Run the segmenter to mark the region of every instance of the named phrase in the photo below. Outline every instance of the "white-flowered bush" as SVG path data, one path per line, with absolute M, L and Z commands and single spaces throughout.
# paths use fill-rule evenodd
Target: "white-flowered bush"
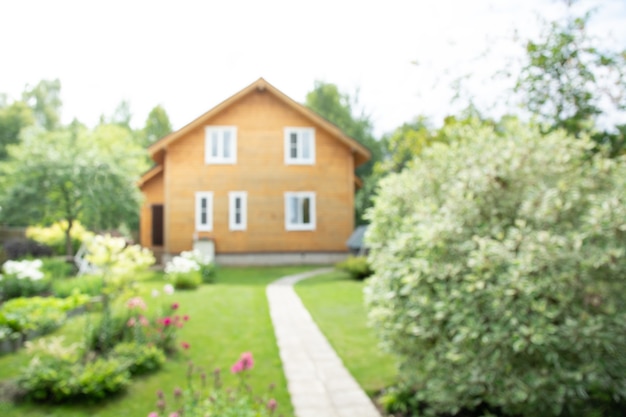
M 11 275 L 19 279 L 26 279 L 34 281 L 42 280 L 44 278 L 44 274 L 41 270 L 43 263 L 39 258 L 34 260 L 26 260 L 16 261 L 10 260 L 4 263 L 2 270 L 7 276 Z
M 45 274 L 42 270 L 42 261 L 38 259 L 34 260 L 26 260 L 16 261 L 10 260 L 4 263 L 0 269 L 4 275 L 0 275 L 0 299 L 7 300 L 18 297 L 27 297 L 47 292 L 50 286 L 50 280 L 45 278 Z
M 87 245 L 87 252 L 86 259 L 93 265 L 98 268 L 102 269 L 105 273 L 115 275 L 123 275 L 147 268 L 156 262 L 152 252 L 138 245 L 128 245 L 124 238 L 114 237 L 108 234 L 95 236 Z
M 164 270 L 166 274 L 190 273 L 196 271 L 200 271 L 200 266 L 195 260 L 191 259 L 181 256 L 176 256 L 170 261 L 166 265 Z
M 167 263 L 164 270 L 167 275 L 167 278 L 173 281 L 175 287 L 181 289 L 185 288 L 190 289 L 195 288 L 202 282 L 206 283 L 211 282 L 214 271 L 214 266 L 210 257 L 197 250 L 192 251 L 186 251 L 175 257 Z
M 180 256 L 186 259 L 192 260 L 198 264 L 201 278 L 204 283 L 209 283 L 213 281 L 213 277 L 215 272 L 215 265 L 212 257 L 198 250 L 191 251 L 186 251 L 181 253 Z
M 413 392 L 415 403 L 427 404 L 433 414 L 455 415 L 462 409 L 502 410 L 503 414 L 530 416 L 570 416 L 613 415 L 594 407 L 612 407 L 623 412 L 626 394 L 626 158 L 609 159 L 593 150 L 591 141 L 567 137 L 562 131 L 543 135 L 538 128 L 512 124 L 497 131 L 488 126 L 457 125 L 444 133 L 458 139 L 448 145 L 432 145 L 406 169 L 383 180 L 373 208 L 369 213 L 371 223 L 367 237 L 374 274 L 366 283 L 366 299 L 370 319 L 385 346 L 400 359 L 400 376 Z

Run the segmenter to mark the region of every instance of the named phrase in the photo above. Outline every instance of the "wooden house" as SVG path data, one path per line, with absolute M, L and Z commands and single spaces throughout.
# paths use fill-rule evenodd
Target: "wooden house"
M 354 196 L 360 180 L 355 176 L 355 168 L 368 160 L 370 151 L 314 112 L 291 99 L 261 78 L 224 101 L 187 125 L 156 142 L 147 149 L 156 165 L 141 177 L 139 185 L 145 199 L 141 209 L 140 232 L 141 244 L 159 254 L 169 255 L 192 249 L 203 242 L 211 242 L 218 264 L 236 264 L 330 263 L 344 258 L 348 251 L 346 243 L 354 228 Z

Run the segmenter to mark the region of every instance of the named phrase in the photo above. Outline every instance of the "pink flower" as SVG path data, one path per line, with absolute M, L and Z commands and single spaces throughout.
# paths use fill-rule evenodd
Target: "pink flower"
M 146 310 L 146 305 L 142 298 L 140 297 L 134 297 L 127 301 L 127 307 L 130 309 L 134 309 L 136 308 L 142 310 Z
M 242 371 L 250 369 L 253 367 L 254 363 L 252 355 L 250 352 L 243 352 L 240 358 L 231 368 L 231 373 L 238 373 Z
M 172 324 L 172 319 L 170 317 L 166 317 L 162 319 L 162 322 L 164 326 L 170 326 L 168 325 Z
M 148 417 L 159 417 L 157 412 L 156 412 L 152 411 L 154 412 L 149 413 Z
M 267 407 L 271 414 L 276 408 L 277 406 L 277 404 L 276 400 L 272 398 L 272 399 L 269 400 L 267 404 Z
M 180 416 L 178 412 L 174 412 L 170 413 L 169 417 L 178 417 Z
M 184 321 L 188 321 L 189 320 L 189 316 L 188 315 L 184 315 L 183 318 Z
M 132 317 L 128 320 L 127 325 L 129 327 L 134 327 L 136 323 L 136 319 L 133 317 Z
M 231 372 L 235 374 L 240 372 L 244 369 L 243 368 L 241 361 L 237 361 L 231 368 Z
M 187 342 L 182 342 L 181 345 L 184 348 L 182 349 L 188 350 L 190 348 L 190 344 Z
M 149 325 L 149 323 L 148 319 L 144 316 L 140 315 L 139 318 L 139 323 L 143 326 L 145 327 Z
M 173 303 L 171 306 L 172 310 L 177 310 L 179 308 L 179 304 L 177 303 Z
M 241 356 L 240 360 L 242 364 L 244 370 L 250 369 L 253 367 L 254 363 L 252 355 L 250 352 L 244 352 Z

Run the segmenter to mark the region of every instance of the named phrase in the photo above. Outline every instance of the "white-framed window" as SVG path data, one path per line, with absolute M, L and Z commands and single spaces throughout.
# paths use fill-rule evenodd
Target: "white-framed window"
M 195 192 L 195 223 L 196 231 L 213 231 L 213 192 L 202 191 L 202 192 Z
M 302 231 L 315 230 L 316 226 L 315 192 L 285 192 L 285 228 L 289 231 Z
M 284 130 L 284 148 L 285 164 L 297 164 L 310 165 L 315 164 L 315 128 L 291 127 L 286 127 Z
M 241 191 L 235 191 L 233 192 L 229 192 L 229 226 L 230 230 L 246 230 L 247 226 L 247 192 Z
M 237 157 L 237 128 L 234 126 L 207 126 L 205 129 L 205 164 L 235 164 Z

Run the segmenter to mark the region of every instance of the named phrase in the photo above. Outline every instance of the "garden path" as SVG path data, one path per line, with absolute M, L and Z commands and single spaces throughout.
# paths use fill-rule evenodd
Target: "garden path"
M 318 328 L 293 288 L 295 282 L 332 270 L 325 268 L 284 277 L 270 284 L 267 289 L 270 312 L 292 403 L 297 417 L 380 417 L 379 413 L 369 398 L 344 366 L 341 360 Z

